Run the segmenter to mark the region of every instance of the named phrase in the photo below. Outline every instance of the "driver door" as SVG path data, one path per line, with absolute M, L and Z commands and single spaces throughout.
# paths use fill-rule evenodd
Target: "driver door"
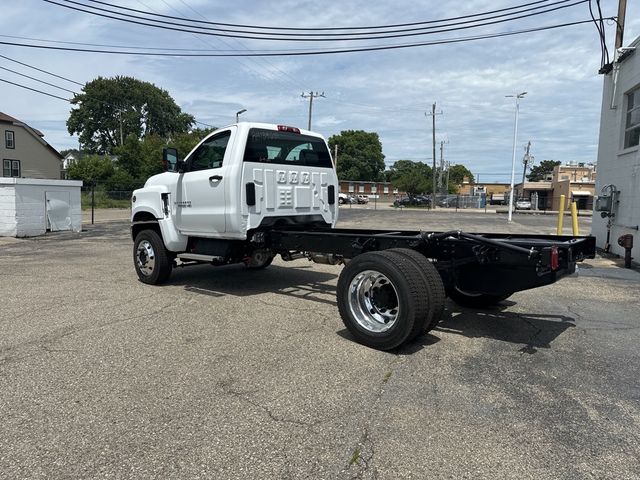
M 180 177 L 177 187 L 177 221 L 180 232 L 187 235 L 210 236 L 226 232 L 226 197 L 225 193 L 230 159 L 229 154 L 231 142 L 234 131 L 230 129 L 218 133 L 208 138 L 197 147 L 185 161 L 185 171 Z

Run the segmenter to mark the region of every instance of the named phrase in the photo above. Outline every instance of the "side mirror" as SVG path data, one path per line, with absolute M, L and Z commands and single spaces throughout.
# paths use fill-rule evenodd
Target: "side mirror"
M 163 166 L 165 171 L 177 171 L 178 165 L 180 163 L 178 160 L 177 150 L 175 148 L 163 147 Z

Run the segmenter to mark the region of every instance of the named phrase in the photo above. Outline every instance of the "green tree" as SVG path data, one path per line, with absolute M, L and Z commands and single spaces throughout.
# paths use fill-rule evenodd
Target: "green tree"
M 545 178 L 553 172 L 555 166 L 561 165 L 561 161 L 546 160 L 542 160 L 539 165 L 532 166 L 530 173 L 525 177 L 531 182 L 544 180 Z
M 66 125 L 70 134 L 78 134 L 84 150 L 96 153 L 111 154 L 122 143 L 120 139 L 133 135 L 139 139 L 154 134 L 166 139 L 175 133 L 187 132 L 195 120 L 192 116 L 182 112 L 180 108 L 166 91 L 152 84 L 129 77 L 117 76 L 113 78 L 98 78 L 86 84 L 82 89 L 82 93 L 74 95 L 71 103 L 77 107 L 72 109 Z
M 208 135 L 216 129 L 214 128 L 201 129 L 197 128 L 185 133 L 177 133 L 171 138 L 169 142 L 171 146 L 177 148 L 178 156 L 183 160 L 195 146 Z
M 378 181 L 383 179 L 383 172 L 385 168 L 381 142 L 377 133 L 360 130 L 346 130 L 337 135 L 330 136 L 328 143 L 333 152 L 337 144 L 338 150 L 337 172 L 339 179 L 348 180 L 371 181 Z
M 114 174 L 114 167 L 111 158 L 97 155 L 89 155 L 79 159 L 71 165 L 69 167 L 67 172 L 70 179 L 78 180 L 82 180 L 85 184 L 89 184 L 93 182 L 100 183 L 109 179 Z
M 458 187 L 463 184 L 464 179 L 466 176 L 471 184 L 475 182 L 474 176 L 468 168 L 463 165 L 457 164 L 449 167 L 449 191 L 453 193 L 457 192 Z
M 423 193 L 430 193 L 432 190 L 432 168 L 422 162 L 416 162 L 408 160 L 398 160 L 393 165 L 389 171 L 389 177 L 393 187 L 405 192 L 411 196 Z

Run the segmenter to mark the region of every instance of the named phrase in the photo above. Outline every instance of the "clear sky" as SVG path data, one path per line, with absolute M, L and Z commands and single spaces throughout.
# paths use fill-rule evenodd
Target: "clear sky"
M 381 51 L 309 56 L 254 58 L 205 58 L 151 57 L 44 50 L 0 44 L 0 54 L 82 83 L 99 76 L 129 75 L 166 89 L 183 109 L 199 121 L 216 127 L 234 122 L 236 111 L 247 108 L 241 119 L 307 127 L 308 99 L 301 98 L 301 92 L 324 92 L 325 96 L 314 101 L 312 128 L 328 137 L 343 130 L 360 129 L 379 133 L 388 165 L 401 158 L 431 163 L 431 118 L 424 115 L 437 102 L 437 141 L 449 141 L 444 147 L 445 160 L 466 165 L 483 181 L 509 181 L 513 142 L 514 100 L 504 95 L 528 91 L 521 103 L 517 149 L 518 169 L 526 142 L 531 141 L 536 162 L 545 159 L 586 162 L 596 161 L 602 90 L 599 35 L 593 23 L 491 39 Z M 282 49 L 312 50 L 413 43 L 529 29 L 590 19 L 589 3 L 576 0 L 539 2 L 524 8 L 574 5 L 552 12 L 476 28 L 398 38 L 332 42 L 286 42 L 210 36 L 161 29 L 98 17 L 38 0 L 3 0 L 0 18 L 0 41 L 84 48 L 78 45 L 18 39 L 14 37 L 119 46 L 121 50 L 175 48 L 231 52 Z M 107 5 L 85 0 L 55 1 L 80 8 L 82 4 L 113 10 L 113 4 L 160 14 L 234 24 L 301 28 L 375 26 L 421 22 L 470 15 L 535 2 L 531 0 L 408 1 L 376 2 L 369 0 L 318 1 L 124 0 L 104 0 Z M 47 140 L 58 150 L 77 146 L 77 139 L 66 132 L 69 103 L 0 82 L 0 110 L 43 131 Z M 76 91 L 82 87 L 0 58 L 0 66 Z M 0 78 L 68 98 L 73 94 L 0 69 Z M 627 9 L 625 45 L 640 34 L 640 8 L 631 1 Z M 604 17 L 616 16 L 618 1 L 601 1 Z M 608 48 L 613 56 L 614 24 L 605 21 Z

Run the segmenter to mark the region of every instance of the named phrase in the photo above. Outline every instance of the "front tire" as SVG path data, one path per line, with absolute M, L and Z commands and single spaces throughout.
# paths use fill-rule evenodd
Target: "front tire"
M 382 350 L 390 350 L 417 336 L 423 330 L 428 308 L 428 303 L 425 298 L 423 288 L 424 282 L 417 267 L 408 258 L 393 252 L 369 252 L 360 255 L 351 260 L 343 270 L 338 280 L 337 295 L 338 309 L 345 326 L 358 342 L 370 347 Z
M 160 235 L 155 230 L 142 230 L 136 237 L 134 242 L 133 255 L 134 265 L 139 279 L 144 283 L 154 285 L 164 283 L 170 276 L 172 269 L 172 265 L 167 251 Z

